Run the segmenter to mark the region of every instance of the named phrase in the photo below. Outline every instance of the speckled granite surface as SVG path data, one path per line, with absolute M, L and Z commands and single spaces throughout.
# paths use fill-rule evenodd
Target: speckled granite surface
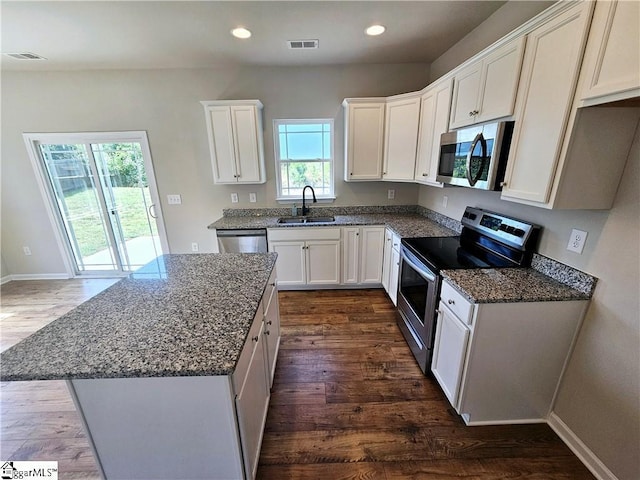
M 0 355 L 0 380 L 17 380 L 215 375 L 226 375 L 233 372 L 277 257 L 275 253 L 260 254 L 215 254 L 165 255 L 87 301 Z
M 538 254 L 533 254 L 531 267 L 536 270 L 591 297 L 595 289 L 597 282 L 597 278 L 586 273 L 559 262 L 555 260 Z
M 402 237 L 423 237 L 456 236 L 456 232 L 436 222 L 416 213 L 372 213 L 343 215 L 332 213 L 322 213 L 317 216 L 328 214 L 335 216 L 335 222 L 324 224 L 304 224 L 300 225 L 290 224 L 281 224 L 277 223 L 279 216 L 226 216 L 209 225 L 209 229 L 242 229 L 265 228 L 296 228 L 344 226 L 357 225 L 385 225 Z
M 442 275 L 468 299 L 473 303 L 501 303 L 576 300 L 588 300 L 590 295 L 569 286 L 551 278 L 531 268 L 504 268 L 496 269 L 443 270 Z

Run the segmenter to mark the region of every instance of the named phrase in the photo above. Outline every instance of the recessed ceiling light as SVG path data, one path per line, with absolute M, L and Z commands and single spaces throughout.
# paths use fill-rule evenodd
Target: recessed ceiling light
M 237 38 L 244 39 L 250 38 L 252 34 L 249 30 L 243 27 L 238 27 L 231 30 L 231 34 Z
M 370 36 L 375 36 L 380 35 L 385 32 L 386 28 L 382 25 L 376 24 L 369 27 L 365 30 L 365 33 Z

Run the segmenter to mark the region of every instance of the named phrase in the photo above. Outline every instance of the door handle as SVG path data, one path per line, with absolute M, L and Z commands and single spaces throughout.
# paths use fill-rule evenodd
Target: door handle
M 482 133 L 478 133 L 474 139 L 470 148 L 469 152 L 467 156 L 466 167 L 466 175 L 469 182 L 470 186 L 474 186 L 477 182 L 482 174 L 482 171 L 486 162 L 487 144 L 485 139 Z M 475 176 L 472 176 L 471 171 L 471 160 L 473 156 L 473 152 L 475 148 L 478 143 L 480 143 L 482 151 L 481 158 L 481 164 Z
M 150 216 L 155 219 L 157 219 L 157 215 L 153 213 L 155 213 L 155 204 L 151 204 L 148 208 L 148 210 L 149 216 Z

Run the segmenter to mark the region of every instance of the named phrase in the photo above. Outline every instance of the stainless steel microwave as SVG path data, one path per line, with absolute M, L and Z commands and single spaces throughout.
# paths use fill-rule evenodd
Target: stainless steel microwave
M 441 135 L 440 153 L 437 180 L 447 184 L 487 190 L 501 190 L 504 177 L 511 139 L 513 132 L 514 122 L 499 122 L 478 126 L 470 127 L 447 133 Z

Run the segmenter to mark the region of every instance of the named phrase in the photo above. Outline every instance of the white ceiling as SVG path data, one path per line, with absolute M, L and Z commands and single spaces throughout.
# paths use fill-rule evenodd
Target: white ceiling
M 149 68 L 198 68 L 229 64 L 274 65 L 280 66 L 319 65 L 356 63 L 431 63 L 506 2 L 502 1 L 287 1 L 113 1 L 105 2 L 83 1 L 1 1 L 1 53 L 32 52 L 47 58 L 47 60 L 16 60 L 2 55 L 2 70 L 31 70 Z M 289 50 L 285 41 L 294 39 L 318 39 L 320 48 L 316 50 Z M 385 24 L 388 32 L 378 37 L 366 37 L 363 30 L 372 23 Z M 230 35 L 230 30 L 240 24 L 254 32 L 249 40 L 237 40 Z

